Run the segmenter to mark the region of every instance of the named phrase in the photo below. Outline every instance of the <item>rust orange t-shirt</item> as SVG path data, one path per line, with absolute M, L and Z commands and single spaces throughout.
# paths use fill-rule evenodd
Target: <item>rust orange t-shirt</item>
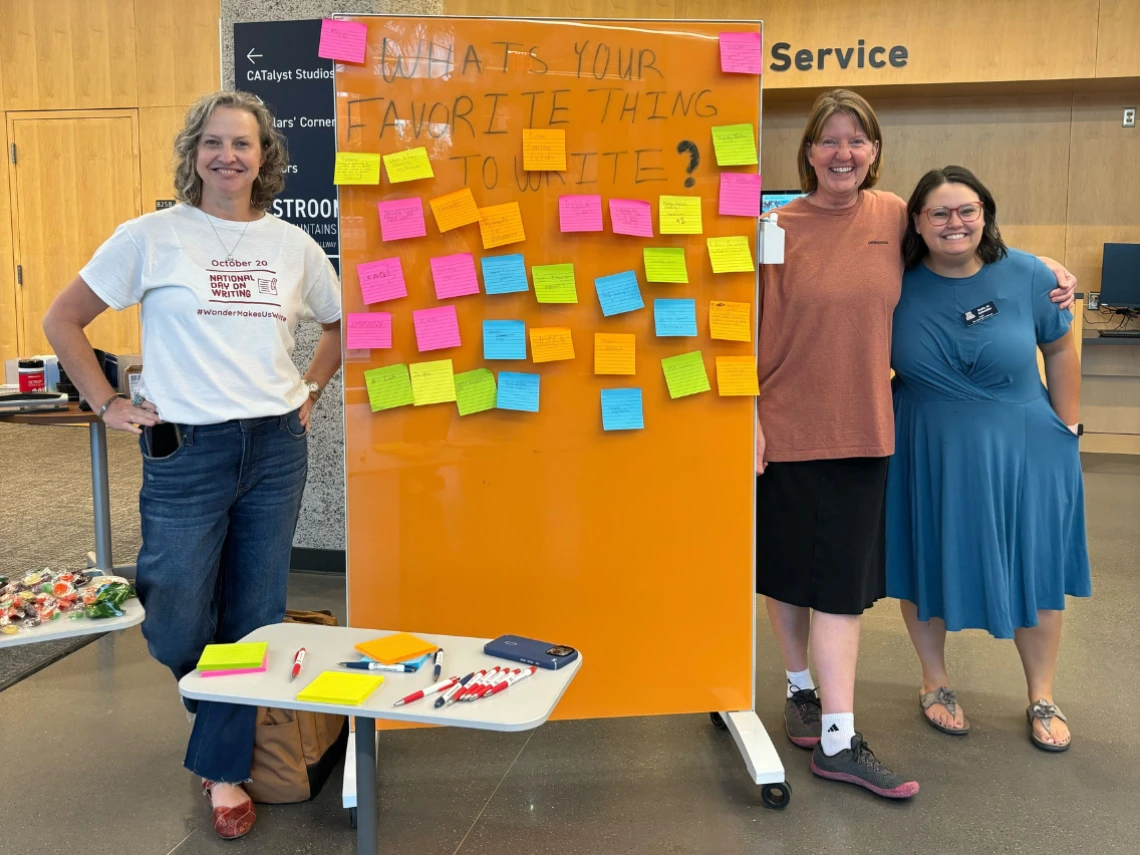
M 807 196 L 778 209 L 778 225 L 786 231 L 784 265 L 762 265 L 759 332 L 759 415 L 767 446 L 766 459 L 776 462 L 887 456 L 895 451 L 890 376 L 891 317 L 900 296 L 903 269 L 901 242 L 906 223 L 905 202 L 894 194 L 867 190 L 852 208 L 837 211 L 814 206 Z

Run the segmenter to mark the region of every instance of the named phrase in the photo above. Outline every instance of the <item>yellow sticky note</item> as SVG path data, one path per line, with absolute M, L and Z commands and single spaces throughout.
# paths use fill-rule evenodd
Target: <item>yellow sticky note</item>
M 571 360 L 575 358 L 571 328 L 555 327 L 557 328 L 533 328 L 529 329 L 533 362 L 537 363 L 562 360 Z
M 373 153 L 363 153 L 337 152 L 334 171 L 334 185 L 378 185 L 380 181 L 380 171 L 381 155 Z
M 718 391 L 721 396 L 755 396 L 759 395 L 757 364 L 754 356 L 716 356 L 716 364 Z
M 438 403 L 455 402 L 456 396 L 452 359 L 448 359 L 410 364 L 410 370 L 414 406 Z
M 566 154 L 565 131 L 552 129 L 523 129 L 523 158 L 525 171 L 566 171 Z
M 478 209 L 481 234 L 484 250 L 525 240 L 525 233 L 520 209 L 517 201 L 495 206 L 486 207 Z
M 689 283 L 683 247 L 647 247 L 642 250 L 647 281 L 653 283 Z
M 745 302 L 711 301 L 709 315 L 710 335 L 712 339 L 749 342 L 752 340 L 751 331 L 750 304 Z
M 664 358 L 661 361 L 669 393 L 672 399 L 709 391 L 710 387 L 701 351 L 695 351 L 683 354 Z
M 430 200 L 430 205 L 441 233 L 479 221 L 479 212 L 470 188 L 465 188 L 453 193 Z
M 712 127 L 712 135 L 718 166 L 754 165 L 758 163 L 757 151 L 753 124 L 736 124 L 732 125 Z
M 532 268 L 532 275 L 536 297 L 539 303 L 577 303 L 576 282 L 573 263 L 562 263 L 549 265 L 537 265 Z
M 667 196 L 663 195 L 659 199 L 659 221 L 661 234 L 702 234 L 702 226 L 701 201 L 700 197 Z
M 434 173 L 425 147 L 421 146 L 412 149 L 384 155 L 383 159 L 389 182 L 397 183 L 428 178 L 434 178 Z
M 297 695 L 297 700 L 312 703 L 329 703 L 355 706 L 360 704 L 384 682 L 383 675 L 364 672 L 349 673 L 326 671 L 320 674 Z
M 756 268 L 753 262 L 748 238 L 744 236 L 733 236 L 735 237 L 708 238 L 707 243 L 709 256 L 712 267 L 714 273 L 741 272 L 754 272 Z
M 595 333 L 594 359 L 595 363 L 594 374 L 599 375 L 636 375 L 636 334 Z

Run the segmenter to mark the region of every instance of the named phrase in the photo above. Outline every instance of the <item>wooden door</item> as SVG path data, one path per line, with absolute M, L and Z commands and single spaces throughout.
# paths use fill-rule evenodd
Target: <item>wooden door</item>
M 102 110 L 98 111 L 62 111 L 7 114 L 8 140 L 16 145 L 15 163 L 9 158 L 11 197 L 14 203 L 15 255 L 22 274 L 22 284 L 17 284 L 16 304 L 19 352 L 23 355 L 52 352 L 42 329 L 43 315 L 58 292 L 67 285 L 120 223 L 141 215 L 138 126 L 136 110 Z M 85 330 L 94 347 L 116 353 L 138 353 L 141 345 L 137 307 L 120 312 L 107 311 Z

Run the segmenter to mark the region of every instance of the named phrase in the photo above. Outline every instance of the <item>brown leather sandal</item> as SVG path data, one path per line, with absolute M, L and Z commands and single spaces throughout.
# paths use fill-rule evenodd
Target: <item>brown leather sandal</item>
M 238 805 L 228 808 L 213 807 L 211 788 L 215 782 L 202 780 L 203 794 L 212 808 L 212 819 L 215 832 L 223 839 L 235 839 L 245 836 L 252 828 L 256 819 L 256 815 L 252 800 L 248 799 Z
M 953 728 L 945 726 L 935 721 L 925 714 L 932 705 L 943 705 L 951 715 L 956 717 L 957 709 L 957 700 L 956 691 L 947 687 L 940 687 L 935 690 L 924 694 L 920 694 L 920 705 L 923 717 L 929 725 L 943 733 L 954 736 L 966 736 L 970 730 L 969 722 L 964 719 L 962 728 Z
M 1034 732 L 1033 723 L 1035 719 L 1040 720 L 1046 732 L 1050 733 L 1053 719 L 1057 718 L 1067 724 L 1067 719 L 1057 706 L 1050 702 L 1043 699 L 1039 699 L 1029 706 L 1026 711 L 1029 727 L 1029 734 L 1030 740 L 1035 747 L 1051 753 L 1059 753 L 1068 750 L 1072 743 L 1071 733 L 1068 741 L 1060 745 L 1044 741 L 1038 738 Z

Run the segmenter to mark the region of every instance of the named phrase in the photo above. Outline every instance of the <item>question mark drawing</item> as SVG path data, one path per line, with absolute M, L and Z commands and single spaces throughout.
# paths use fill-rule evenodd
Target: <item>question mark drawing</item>
M 688 153 L 689 157 L 689 164 L 686 170 L 688 176 L 683 183 L 687 187 L 691 187 L 695 185 L 695 180 L 691 175 L 700 164 L 700 154 L 695 142 L 684 140 L 677 144 L 676 151 L 680 154 Z

